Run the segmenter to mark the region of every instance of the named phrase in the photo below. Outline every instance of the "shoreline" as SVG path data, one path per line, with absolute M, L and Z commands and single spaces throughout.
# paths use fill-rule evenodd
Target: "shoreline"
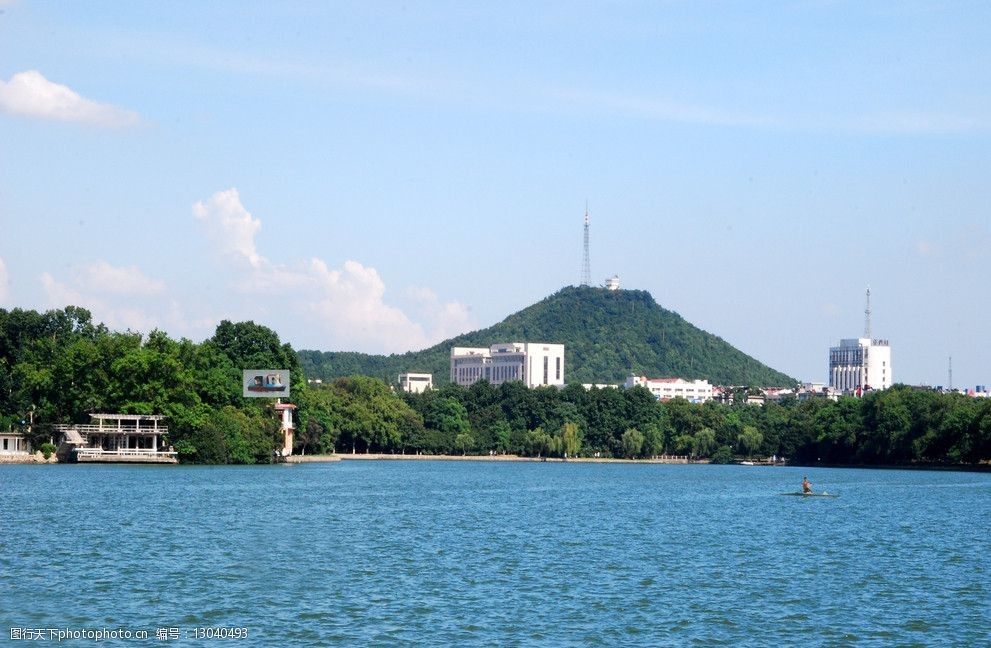
M 364 453 L 357 454 L 340 453 L 329 455 L 292 455 L 286 458 L 286 462 L 291 464 L 349 461 L 464 461 L 491 462 L 524 462 L 622 464 L 697 465 L 713 465 L 709 459 L 688 460 L 681 458 L 627 459 L 623 458 L 583 457 L 565 459 L 558 457 L 528 457 L 510 454 L 502 455 L 455 455 Z M 778 468 L 785 467 L 809 469 L 820 468 L 900 470 L 922 470 L 976 472 L 991 472 L 991 464 L 958 464 L 954 465 L 936 464 L 887 464 L 883 465 L 861 464 L 823 464 L 776 463 L 778 464 L 756 464 L 747 468 Z M 741 466 L 739 462 L 724 465 Z
M 558 457 L 527 457 L 516 455 L 449 455 L 370 453 L 354 454 L 341 453 L 329 455 L 292 455 L 286 458 L 286 463 L 310 463 L 348 461 L 371 461 L 380 460 L 401 461 L 405 460 L 418 461 L 468 461 L 491 462 L 534 462 L 557 463 L 608 463 L 631 464 L 660 464 L 673 465 L 706 464 L 710 463 L 708 459 L 692 461 L 682 458 L 671 458 L 637 459 L 583 457 L 566 459 Z
M 0 465 L 6 464 L 13 465 L 40 464 L 53 464 L 58 463 L 57 459 L 54 453 L 46 460 L 39 450 L 38 452 L 28 454 L 6 454 L 0 453 Z

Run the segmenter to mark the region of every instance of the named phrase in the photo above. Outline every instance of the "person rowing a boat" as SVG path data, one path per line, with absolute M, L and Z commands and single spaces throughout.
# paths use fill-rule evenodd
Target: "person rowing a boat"
M 803 476 L 802 489 L 803 487 L 803 494 L 812 494 L 811 484 L 808 479 L 807 476 Z

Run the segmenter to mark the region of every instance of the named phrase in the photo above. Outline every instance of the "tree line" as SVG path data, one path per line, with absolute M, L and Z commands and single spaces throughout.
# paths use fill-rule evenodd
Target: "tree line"
M 0 310 L 0 429 L 16 429 L 26 432 L 35 449 L 55 435 L 52 424 L 89 422 L 89 413 L 165 414 L 169 431 L 166 442 L 174 447 L 182 461 L 206 463 L 255 463 L 272 461 L 275 448 L 282 446 L 279 425 L 269 400 L 242 398 L 242 368 L 287 368 L 293 371 L 291 389 L 305 388 L 295 352 L 270 329 L 250 322 L 220 322 L 212 337 L 199 344 L 186 339 L 176 341 L 157 329 L 145 336 L 135 332 L 115 332 L 93 322 L 88 310 L 72 306 L 42 313 L 25 309 Z
M 579 385 L 530 389 L 515 381 L 495 387 L 484 381 L 466 388 L 451 384 L 420 394 L 398 393 L 384 381 L 364 376 L 343 377 L 321 385 L 306 385 L 296 353 L 269 328 L 250 322 L 220 322 L 213 336 L 200 343 L 172 339 L 164 333 L 113 332 L 94 322 L 86 309 L 71 307 L 45 312 L 0 309 L 0 429 L 26 429 L 30 415 L 35 420 L 30 432 L 35 447 L 49 438 L 52 423 L 87 422 L 91 412 L 162 414 L 168 418 L 169 440 L 182 461 L 204 463 L 261 463 L 274 461 L 282 440 L 272 400 L 242 398 L 241 371 L 246 368 L 290 369 L 296 414 L 295 453 L 362 452 L 454 454 L 506 453 L 540 457 L 589 456 L 644 458 L 670 453 L 725 463 L 742 457 L 786 457 L 796 463 L 862 464 L 866 465 L 923 463 L 972 464 L 991 459 L 991 401 L 898 386 L 860 398 L 785 400 L 760 407 L 751 405 L 693 404 L 681 399 L 658 403 L 646 389 L 585 389 Z
M 945 394 L 898 385 L 885 391 L 871 392 L 862 398 L 844 397 L 835 402 L 821 397 L 800 401 L 792 397 L 760 406 L 744 404 L 690 403 L 680 398 L 660 403 L 645 389 L 586 389 L 574 383 L 562 389 L 547 387 L 531 389 L 516 381 L 495 387 L 483 381 L 466 388 L 451 384 L 420 394 L 394 394 L 381 380 L 352 376 L 306 392 L 300 413 L 307 428 L 297 438 L 299 452 L 419 452 L 440 454 L 507 453 L 529 456 L 589 456 L 645 458 L 671 453 L 724 463 L 741 458 L 785 457 L 799 464 L 972 464 L 991 459 L 991 401 L 957 394 Z

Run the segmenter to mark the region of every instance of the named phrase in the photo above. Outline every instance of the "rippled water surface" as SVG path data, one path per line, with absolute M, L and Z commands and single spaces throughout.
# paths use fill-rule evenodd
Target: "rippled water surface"
M 809 469 L 814 487 L 841 495 L 835 499 L 778 496 L 799 489 L 802 469 L 750 467 L 399 461 L 347 461 L 338 463 L 264 467 L 0 466 L 0 644 L 12 629 L 123 629 L 148 631 L 148 640 L 101 641 L 101 645 L 224 643 L 229 646 L 398 644 L 471 645 L 990 645 L 991 635 L 991 475 L 961 472 Z M 195 628 L 247 628 L 248 639 L 195 640 Z M 177 628 L 180 639 L 155 640 L 156 630 Z

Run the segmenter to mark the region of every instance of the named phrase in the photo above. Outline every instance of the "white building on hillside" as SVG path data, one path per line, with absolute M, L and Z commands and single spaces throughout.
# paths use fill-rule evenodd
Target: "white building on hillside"
M 431 373 L 403 373 L 398 376 L 401 391 L 412 393 L 422 393 L 433 387 Z
M 707 380 L 688 381 L 681 378 L 667 378 L 649 379 L 643 376 L 629 376 L 624 385 L 627 389 L 636 386 L 642 386 L 648 389 L 657 399 L 662 401 L 680 397 L 694 403 L 702 403 L 713 399 L 713 387 Z
M 549 385 L 564 386 L 564 345 L 534 342 L 514 342 L 494 345 L 488 348 L 455 347 L 451 349 L 450 361 L 451 381 L 459 385 L 468 386 L 480 380 L 486 380 L 495 386 L 507 381 L 522 381 L 529 387 Z
M 829 348 L 829 387 L 845 393 L 857 393 L 869 389 L 879 390 L 889 388 L 892 383 L 891 350 L 888 340 L 867 338 L 841 339 L 839 346 Z

